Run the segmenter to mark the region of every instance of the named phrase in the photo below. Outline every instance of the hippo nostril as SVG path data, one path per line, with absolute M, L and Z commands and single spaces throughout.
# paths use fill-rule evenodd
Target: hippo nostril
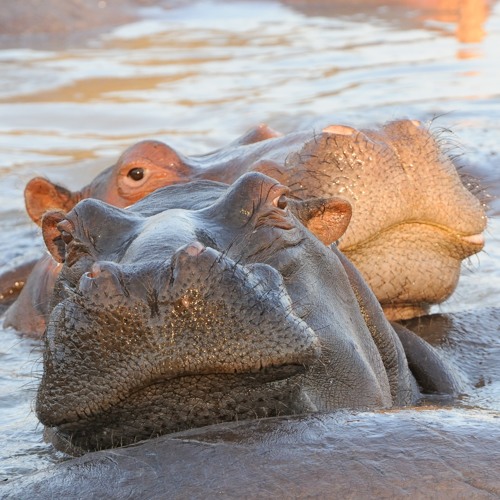
M 84 273 L 80 279 L 79 286 L 80 291 L 84 292 L 89 292 L 93 287 L 97 286 L 96 279 L 101 276 L 102 272 L 102 267 L 98 263 L 94 263 L 92 266 L 90 271 Z
M 73 236 L 64 230 L 62 230 L 61 233 L 61 237 L 64 243 L 67 245 L 72 241 L 73 241 Z
M 201 254 L 206 248 L 202 243 L 198 241 L 194 241 L 186 246 L 183 251 L 188 254 L 190 256 L 195 257 Z
M 286 196 L 282 194 L 282 195 L 275 197 L 272 202 L 273 206 L 274 206 L 282 210 L 284 210 L 287 206 L 288 203 L 287 200 Z
M 81 276 L 79 284 L 79 288 L 81 292 L 86 293 L 90 291 L 95 284 L 95 280 L 90 272 L 86 272 Z
M 101 275 L 102 273 L 102 268 L 98 263 L 94 263 L 92 266 L 91 271 L 86 273 L 84 274 L 86 274 L 88 278 L 94 279 Z
M 67 233 L 69 236 L 74 230 L 74 226 L 69 220 L 65 219 L 62 219 L 57 225 L 57 229 L 62 233 Z
M 202 256 L 207 256 L 209 260 L 216 260 L 211 251 L 213 250 L 196 240 L 190 243 L 185 245 L 177 250 L 177 251 L 172 257 L 170 261 L 170 267 L 171 273 L 170 282 L 170 286 L 173 286 L 174 282 L 182 275 L 189 274 L 193 272 L 199 264 L 198 258 Z

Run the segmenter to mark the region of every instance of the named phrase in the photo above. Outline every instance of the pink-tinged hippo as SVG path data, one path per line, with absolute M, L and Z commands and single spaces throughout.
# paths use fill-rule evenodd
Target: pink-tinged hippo
M 51 254 L 62 266 L 51 303 L 51 311 L 45 338 L 44 367 L 35 410 L 42 423 L 56 434 L 59 445 L 65 441 L 83 449 L 111 447 L 162 434 L 218 422 L 348 408 L 353 409 L 388 408 L 413 404 L 420 395 L 399 338 L 385 317 L 378 302 L 355 269 L 332 243 L 345 231 L 348 202 L 333 198 L 296 201 L 289 198 L 291 190 L 261 173 L 247 173 L 230 186 L 204 180 L 160 189 L 125 211 L 94 199 L 83 200 L 68 213 L 48 212 L 42 220 L 44 239 Z M 450 368 L 440 361 L 429 345 L 408 331 L 420 344 L 414 360 L 432 380 L 438 380 L 438 391 L 453 392 L 459 387 Z M 316 238 L 305 226 L 326 227 L 324 242 Z M 188 199 L 196 208 L 168 208 L 179 204 Z
M 205 155 L 186 157 L 159 141 L 143 141 L 129 148 L 114 165 L 103 172 L 81 191 L 72 192 L 41 178 L 33 179 L 25 189 L 27 211 L 37 223 L 45 211 L 51 209 L 67 211 L 83 198 L 93 197 L 121 207 L 126 207 L 161 186 L 203 179 L 232 183 L 247 171 L 259 171 L 271 176 L 290 188 L 293 197 L 300 199 L 315 197 L 339 196 L 349 201 L 354 209 L 350 224 L 338 247 L 354 263 L 376 295 L 388 318 L 397 320 L 420 315 L 426 312 L 431 304 L 442 302 L 453 292 L 458 280 L 462 260 L 482 249 L 484 242 L 482 233 L 487 223 L 482 202 L 465 186 L 452 161 L 440 150 L 438 142 L 428 129 L 416 121 L 400 120 L 387 124 L 379 129 L 358 131 L 350 127 L 338 125 L 325 128 L 321 133 L 299 132 L 281 136 L 262 124 L 227 147 Z M 41 332 L 49 287 L 29 292 L 7 313 L 6 324 L 24 331 Z M 32 315 L 38 318 L 30 327 L 28 310 L 33 296 L 37 297 L 38 310 Z M 46 259 L 40 266 L 55 270 L 55 264 Z M 29 288 L 39 288 L 38 281 L 30 280 Z

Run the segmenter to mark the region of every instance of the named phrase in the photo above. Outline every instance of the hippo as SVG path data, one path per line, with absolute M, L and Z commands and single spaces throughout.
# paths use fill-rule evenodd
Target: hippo
M 14 499 L 31 495 L 36 498 L 163 498 L 233 498 L 237 497 L 268 498 L 336 497 L 391 498 L 412 495 L 418 498 L 497 498 L 500 494 L 499 412 L 477 408 L 474 394 L 483 391 L 487 400 L 489 387 L 493 388 L 500 381 L 500 308 L 447 314 L 434 314 L 404 322 L 463 369 L 468 385 L 458 401 L 466 407 L 450 408 L 450 399 L 443 398 L 444 408 L 433 406 L 376 411 L 340 411 L 220 423 L 170 434 L 120 448 L 91 452 L 21 477 L 0 483 L 0 497 Z
M 43 238 L 53 258 L 62 265 L 50 305 L 51 311 L 44 340 L 44 369 L 36 400 L 36 412 L 58 448 L 89 450 L 129 444 L 142 439 L 218 422 L 343 409 L 367 410 L 414 404 L 420 394 L 398 337 L 366 283 L 334 244 L 348 225 L 349 203 L 337 198 L 293 200 L 290 189 L 262 173 L 247 173 L 230 186 L 208 180 L 160 189 L 126 210 L 89 198 L 78 203 L 70 212 L 50 211 L 42 219 Z M 459 389 L 451 368 L 429 355 L 433 349 L 420 338 L 421 351 L 417 352 L 428 378 L 437 380 L 438 390 L 451 391 Z M 179 203 L 174 199 L 191 200 L 191 209 L 165 208 Z M 305 227 L 324 228 L 322 241 Z
M 475 194 L 478 185 L 469 182 L 465 186 L 453 163 L 440 149 L 437 139 L 419 121 L 397 120 L 375 130 L 358 131 L 348 126 L 336 125 L 325 128 L 321 133 L 297 132 L 283 136 L 264 125 L 255 128 L 227 147 L 202 156 L 185 156 L 159 141 L 143 141 L 131 147 L 111 166 L 80 191 L 72 192 L 41 178 L 34 179 L 26 186 L 25 195 L 27 211 L 35 222 L 39 223 L 44 212 L 51 209 L 69 211 L 81 198 L 92 197 L 124 208 L 161 186 L 203 179 L 232 183 L 247 171 L 257 171 L 269 175 L 290 188 L 294 198 L 339 196 L 350 202 L 353 208 L 351 224 L 339 242 L 339 248 L 354 263 L 376 295 L 389 319 L 397 320 L 418 316 L 427 312 L 431 304 L 442 302 L 452 293 L 457 284 L 462 260 L 483 249 L 486 218 L 482 201 Z M 53 278 L 42 283 L 34 279 L 28 281 L 29 291 L 8 311 L 5 324 L 25 332 L 42 333 L 53 280 L 58 272 L 56 264 L 46 257 L 40 264 L 42 274 L 46 272 Z
M 284 417 L 273 417 L 259 420 L 223 423 L 159 437 L 122 448 L 92 452 L 0 485 L 0 492 L 3 499 L 33 498 L 50 500 L 56 498 L 96 499 L 151 498 L 195 499 L 274 498 L 403 498 L 407 497 L 440 499 L 465 498 L 492 500 L 500 495 L 500 463 L 498 414 L 474 410 L 426 409 L 355 413 L 342 412 Z

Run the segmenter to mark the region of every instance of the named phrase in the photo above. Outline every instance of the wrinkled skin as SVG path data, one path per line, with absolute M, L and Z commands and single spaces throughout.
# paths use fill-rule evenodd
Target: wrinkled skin
M 388 318 L 397 320 L 417 316 L 427 312 L 431 304 L 442 302 L 454 291 L 458 280 L 462 260 L 481 250 L 484 243 L 482 233 L 487 223 L 482 204 L 463 184 L 451 160 L 441 152 L 437 141 L 425 127 L 415 121 L 401 120 L 392 122 L 377 130 L 358 131 L 346 126 L 332 126 L 315 135 L 308 131 L 281 136 L 264 125 L 257 127 L 227 147 L 202 156 L 185 157 L 159 141 L 143 141 L 129 148 L 113 166 L 104 171 L 86 187 L 74 193 L 40 178 L 33 179 L 25 189 L 27 211 L 38 224 L 45 211 L 52 209 L 68 211 L 82 198 L 93 197 L 121 207 L 129 205 L 161 186 L 197 179 L 210 179 L 230 183 L 249 170 L 260 171 L 273 177 L 290 187 L 293 196 L 299 198 L 341 196 L 353 205 L 353 215 L 350 226 L 338 246 L 357 267 L 379 300 Z M 24 300 L 21 308 L 14 305 L 7 315 L 7 324 L 21 330 L 18 317 L 26 314 L 29 300 Z M 38 302 L 47 303 L 46 288 L 29 293 L 33 296 L 40 295 Z M 38 317 L 30 332 L 40 335 Z M 38 289 L 38 282 L 30 280 L 27 287 Z M 317 236 L 322 237 L 315 228 L 310 228 Z
M 450 408 L 450 399 L 445 399 L 446 408 L 422 408 L 375 412 L 338 412 L 225 423 L 163 436 L 128 447 L 91 453 L 0 485 L 0 491 L 5 498 L 95 498 L 162 497 L 167 490 L 171 497 L 209 498 L 262 497 L 269 498 L 311 497 L 330 498 L 333 490 L 338 498 L 349 498 L 355 490 L 356 496 L 370 498 L 396 498 L 413 493 L 420 498 L 494 498 L 500 495 L 500 463 L 498 411 L 477 409 L 477 400 L 469 400 L 482 392 L 488 399 L 488 388 L 493 389 L 500 379 L 500 309 L 491 309 L 434 315 L 411 320 L 408 325 L 460 367 L 467 384 L 459 399 L 467 408 Z
M 339 250 L 318 240 L 303 225 L 325 226 L 334 242 L 347 227 L 347 202 L 336 199 L 317 200 L 300 202 L 288 199 L 289 189 L 264 174 L 247 174 L 230 187 L 205 182 L 162 189 L 125 211 L 96 200 L 84 200 L 68 213 L 50 212 L 43 218 L 43 235 L 49 251 L 63 266 L 56 286 L 45 339 L 44 372 L 37 397 L 36 412 L 47 428 L 54 428 L 60 443 L 68 439 L 73 446 L 88 449 L 115 446 L 157 435 L 221 421 L 346 408 L 367 409 L 412 404 L 419 394 L 399 340 L 375 299 L 353 267 L 346 273 Z M 168 190 L 195 201 L 220 195 L 208 206 L 193 210 L 163 208 L 173 201 Z
M 45 499 L 64 498 L 94 499 L 151 498 L 229 499 L 238 498 L 402 498 L 406 497 L 439 499 L 464 498 L 487 500 L 500 496 L 499 452 L 500 428 L 497 416 L 475 410 L 413 410 L 356 413 L 343 412 L 226 423 L 182 432 L 153 439 L 128 447 L 91 453 L 0 485 L 0 490 L 8 499 L 29 498 Z

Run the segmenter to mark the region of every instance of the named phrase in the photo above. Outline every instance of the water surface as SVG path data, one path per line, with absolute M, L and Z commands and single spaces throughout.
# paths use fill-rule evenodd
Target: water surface
M 465 34 L 457 35 L 456 19 L 441 12 L 418 10 L 418 0 L 402 5 L 383 6 L 383 2 L 331 2 L 336 7 L 299 9 L 296 2 L 221 2 L 215 1 L 177 2 L 171 9 L 145 8 L 139 12 L 140 20 L 75 44 L 62 43 L 51 49 L 12 43 L 0 48 L 0 211 L 2 263 L 22 258 L 34 244 L 29 231 L 34 230 L 23 213 L 22 188 L 34 175 L 44 175 L 76 189 L 113 161 L 124 148 L 143 138 L 157 138 L 188 154 L 202 153 L 226 144 L 255 124 L 265 122 L 277 130 L 316 129 L 335 122 L 362 127 L 405 116 L 455 131 L 450 141 L 459 143 L 464 154 L 460 161 L 468 171 L 480 176 L 493 193 L 500 193 L 500 58 L 500 6 L 494 2 L 483 23 L 482 18 Z M 61 457 L 42 441 L 42 430 L 31 409 L 40 357 L 37 343 L 20 337 L 10 330 L 0 330 L 0 432 L 3 438 L 0 454 L 0 479 L 11 478 L 39 468 Z M 454 297 L 436 310 L 448 311 L 500 306 L 500 204 L 492 200 L 486 251 L 467 262 L 460 285 Z M 500 390 L 497 383 L 484 390 L 485 396 L 473 399 L 476 407 L 500 411 Z

